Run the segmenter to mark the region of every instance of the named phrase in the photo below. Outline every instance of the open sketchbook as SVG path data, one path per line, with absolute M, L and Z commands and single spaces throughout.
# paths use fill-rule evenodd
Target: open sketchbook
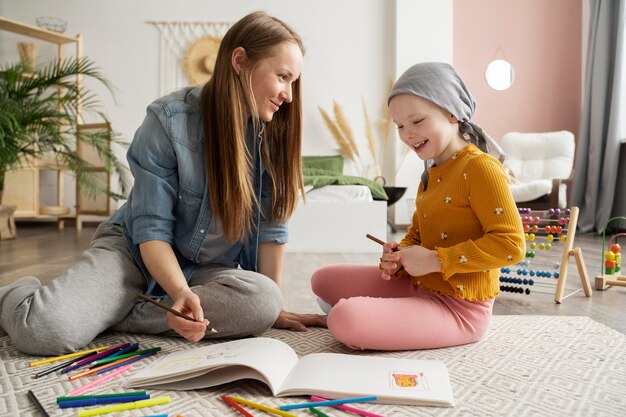
M 276 339 L 260 337 L 237 340 L 174 352 L 162 357 L 141 370 L 129 376 L 123 384 L 127 387 L 149 387 L 174 390 L 188 390 L 212 387 L 233 381 L 250 378 L 267 384 L 274 396 L 315 395 L 334 399 L 350 397 L 376 395 L 379 403 L 454 407 L 454 401 L 447 368 L 443 362 L 434 360 L 421 360 L 329 353 L 318 353 L 306 355 L 300 358 L 290 346 Z

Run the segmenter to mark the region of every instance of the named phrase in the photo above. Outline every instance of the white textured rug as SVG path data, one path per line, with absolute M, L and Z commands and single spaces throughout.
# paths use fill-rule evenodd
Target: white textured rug
M 626 416 L 626 336 L 586 317 L 532 316 L 495 316 L 489 334 L 479 343 L 459 347 L 422 351 L 378 353 L 368 351 L 354 353 L 408 358 L 444 360 L 449 370 L 456 403 L 456 408 L 411 407 L 368 404 L 361 407 L 387 417 L 418 416 Z M 29 363 L 36 358 L 21 354 L 14 349 L 8 337 L 0 338 L 0 416 L 40 416 L 25 394 L 32 389 L 52 416 L 76 416 L 79 409 L 62 410 L 56 407 L 56 398 L 85 383 L 84 379 L 71 382 L 55 373 L 38 379 L 31 378 L 44 367 L 29 368 Z M 171 417 L 240 416 L 219 399 L 220 394 L 233 394 L 267 404 L 278 405 L 304 401 L 306 397 L 273 398 L 265 386 L 253 380 L 227 384 L 218 388 L 186 392 L 148 391 L 154 396 L 168 394 L 173 398 L 170 404 L 145 409 L 109 414 L 113 417 L 135 417 L 168 412 Z M 316 352 L 352 353 L 334 340 L 325 329 L 314 329 L 304 333 L 270 330 L 264 336 L 277 338 L 289 344 L 301 355 Z M 138 341 L 143 346 L 161 346 L 166 353 L 190 346 L 180 339 L 117 333 L 104 335 L 93 342 L 93 346 Z M 113 379 L 89 392 L 94 394 L 121 390 L 118 379 Z M 336 409 L 324 408 L 325 412 L 334 417 L 356 416 Z M 142 368 L 151 358 L 135 364 L 134 369 Z M 308 410 L 296 412 L 302 416 L 313 416 Z M 255 416 L 270 415 L 250 410 Z

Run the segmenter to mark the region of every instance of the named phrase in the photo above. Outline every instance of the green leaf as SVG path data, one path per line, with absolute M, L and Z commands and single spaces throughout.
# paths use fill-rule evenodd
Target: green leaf
M 80 143 L 94 148 L 104 162 L 107 172 L 118 174 L 122 195 L 126 193 L 131 182 L 128 170 L 117 158 L 111 146 L 127 146 L 113 130 L 87 130 L 79 128 L 83 119 L 78 116 L 88 114 L 110 125 L 108 119 L 103 113 L 97 96 L 83 86 L 86 79 L 92 79 L 105 86 L 114 98 L 114 90 L 92 60 L 85 58 L 70 58 L 38 66 L 34 70 L 20 63 L 0 68 L 0 191 L 4 188 L 4 172 L 20 166 L 27 157 L 53 156 L 59 164 L 70 168 L 76 176 L 77 183 L 87 195 L 95 195 L 106 191 L 108 187 L 95 174 L 93 168 L 76 150 Z M 79 76 L 83 81 L 79 87 L 76 81 Z M 114 198 L 121 196 L 110 193 Z

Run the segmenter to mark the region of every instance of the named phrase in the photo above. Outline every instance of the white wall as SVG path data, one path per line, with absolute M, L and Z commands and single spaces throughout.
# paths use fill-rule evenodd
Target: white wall
M 335 145 L 320 116 L 317 105 L 330 109 L 334 99 L 342 105 L 356 135 L 365 150 L 364 126 L 361 102 L 363 96 L 373 119 L 384 102 L 388 80 L 393 77 L 394 57 L 393 39 L 394 3 L 387 0 L 271 0 L 182 0 L 175 2 L 168 0 L 114 0 L 100 1 L 90 0 L 0 0 L 0 15 L 34 25 L 37 16 L 61 17 L 68 21 L 67 34 L 82 34 L 84 39 L 83 54 L 97 62 L 105 76 L 113 83 L 117 90 L 117 103 L 99 87 L 93 89 L 100 93 L 105 110 L 114 126 L 129 142 L 144 116 L 146 107 L 158 95 L 158 31 L 146 21 L 170 20 L 183 21 L 235 21 L 251 11 L 263 10 L 282 19 L 292 26 L 302 37 L 307 50 L 303 70 L 304 126 L 304 154 L 335 154 Z M 26 40 L 16 35 L 0 32 L 0 65 L 18 60 L 16 42 Z M 39 46 L 41 56 L 51 56 L 55 50 L 41 42 Z
M 436 2 L 427 0 L 396 0 L 395 21 L 395 63 L 394 61 L 395 80 L 407 69 L 413 65 L 420 62 L 440 61 L 452 64 L 453 50 L 453 0 L 441 0 Z M 420 177 L 423 171 L 423 162 L 412 152 L 408 154 L 404 160 L 400 159 L 402 144 L 395 134 L 396 154 L 396 165 L 395 185 L 401 187 L 408 187 L 406 192 L 393 208 L 394 223 L 402 225 L 410 224 L 410 215 L 413 211 L 413 207 L 408 208 L 407 199 L 414 200 L 416 195 Z
M 317 106 L 330 110 L 334 99 L 342 105 L 367 162 L 368 157 L 361 101 L 362 96 L 373 121 L 379 119 L 381 106 L 386 102 L 387 83 L 415 63 L 425 61 L 452 62 L 452 0 L 431 1 L 427 0 L 271 0 L 182 0 L 175 3 L 168 0 L 19 0 L 0 0 L 0 15 L 34 25 L 37 16 L 56 16 L 68 20 L 67 34 L 83 34 L 84 54 L 97 62 L 105 75 L 117 88 L 117 103 L 98 85 L 94 90 L 101 92 L 102 102 L 115 127 L 129 142 L 144 116 L 146 106 L 158 96 L 158 31 L 146 21 L 235 21 L 253 10 L 264 10 L 286 21 L 301 35 L 307 49 L 303 71 L 304 125 L 304 155 L 337 154 L 335 143 L 320 116 Z M 395 205 L 392 215 L 397 224 L 409 224 L 406 199 L 414 197 L 422 170 L 422 162 L 413 154 L 409 154 L 400 167 L 394 167 L 400 160 L 389 151 L 385 173 L 389 184 L 408 187 L 405 197 Z M 21 37 L 0 32 L 0 65 L 18 59 L 16 44 Z M 399 156 L 401 147 L 394 129 L 391 145 Z M 53 49 L 40 43 L 40 56 L 54 54 Z M 347 165 L 347 172 L 356 174 L 356 168 Z M 73 186 L 69 183 L 66 188 L 70 194 Z M 55 198 L 51 188 L 50 199 Z

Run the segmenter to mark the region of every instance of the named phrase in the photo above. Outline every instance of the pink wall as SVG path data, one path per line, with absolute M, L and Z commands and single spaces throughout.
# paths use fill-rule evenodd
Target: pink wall
M 453 63 L 475 97 L 478 104 L 474 120 L 483 127 L 498 141 L 507 131 L 520 131 L 524 132 L 568 130 L 577 135 L 579 127 L 581 100 L 581 82 L 582 0 L 454 0 Z M 487 64 L 494 59 L 504 59 L 502 52 L 514 68 L 515 78 L 511 89 L 496 92 L 485 81 L 484 72 Z

